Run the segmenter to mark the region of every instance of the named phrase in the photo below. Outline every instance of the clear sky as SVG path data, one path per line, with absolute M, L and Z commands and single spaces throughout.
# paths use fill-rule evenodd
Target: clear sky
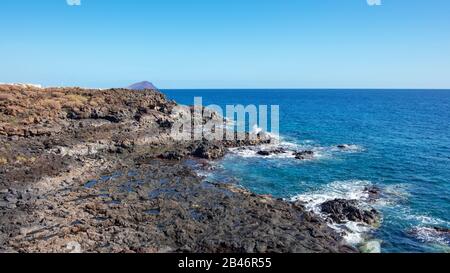
M 369 6 L 366 0 L 81 0 L 81 6 L 69 6 L 65 0 L 0 0 L 0 82 L 27 82 L 48 85 L 61 85 L 89 87 L 109 87 L 126 86 L 137 81 L 148 80 L 161 88 L 410 88 L 450 88 L 450 0 L 382 0 L 382 6 Z

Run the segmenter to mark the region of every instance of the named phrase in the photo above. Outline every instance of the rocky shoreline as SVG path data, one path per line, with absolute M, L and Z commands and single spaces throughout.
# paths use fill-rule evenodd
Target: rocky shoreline
M 134 91 L 124 89 L 88 90 L 77 88 L 53 88 L 43 89 L 31 86 L 1 85 L 0 93 L 0 252 L 124 252 L 147 253 L 170 252 L 244 252 L 256 253 L 277 252 L 358 252 L 355 248 L 345 244 L 342 237 L 328 226 L 327 221 L 307 211 L 303 205 L 254 194 L 231 184 L 215 184 L 206 182 L 194 172 L 190 162 L 198 161 L 207 166 L 209 161 L 225 156 L 228 148 L 266 144 L 271 140 L 263 135 L 243 140 L 213 141 L 176 141 L 171 136 L 171 128 L 180 116 L 172 111 L 177 104 L 166 99 L 164 95 L 154 90 Z M 359 218 L 372 222 L 378 216 L 359 211 L 350 205 L 338 200 L 323 206 L 330 213 L 340 213 L 337 219 Z M 301 151 L 294 156 L 305 160 L 312 155 L 309 151 Z M 192 109 L 186 108 L 184 114 L 190 114 Z M 269 152 L 261 152 L 262 157 Z

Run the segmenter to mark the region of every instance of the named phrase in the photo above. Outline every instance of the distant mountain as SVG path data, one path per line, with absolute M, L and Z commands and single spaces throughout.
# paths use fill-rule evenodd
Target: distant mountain
M 127 89 L 136 90 L 148 90 L 146 89 L 154 90 L 158 90 L 152 83 L 147 81 L 143 81 L 143 82 L 136 83 L 127 87 Z

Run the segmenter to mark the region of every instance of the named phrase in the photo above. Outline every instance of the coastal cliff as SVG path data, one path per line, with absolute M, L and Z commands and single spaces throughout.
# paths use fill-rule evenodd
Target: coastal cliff
M 331 229 L 323 219 L 306 210 L 302 205 L 255 194 L 229 183 L 209 183 L 196 174 L 196 169 L 209 169 L 209 160 L 221 159 L 231 147 L 256 146 L 271 140 L 260 134 L 255 139 L 219 141 L 177 141 L 171 137 L 172 126 L 180 116 L 172 112 L 178 105 L 156 90 L 133 91 L 126 89 L 92 90 L 76 88 L 38 88 L 30 86 L 0 85 L 0 252 L 71 252 L 75 244 L 83 252 L 139 252 L 143 253 L 176 252 L 356 252 L 354 248 L 345 244 L 341 236 Z M 190 114 L 190 107 L 185 107 L 186 113 Z

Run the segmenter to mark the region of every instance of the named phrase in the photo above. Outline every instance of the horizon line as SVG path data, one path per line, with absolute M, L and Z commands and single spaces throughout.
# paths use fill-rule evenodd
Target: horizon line
M 450 91 L 450 87 L 446 88 L 409 88 L 405 87 L 397 88 L 368 88 L 363 87 L 349 88 L 342 87 L 332 88 L 312 87 L 310 88 L 306 87 L 302 87 L 296 88 L 295 87 L 289 88 L 279 88 L 275 87 L 261 88 L 254 87 L 248 88 L 241 88 L 237 87 L 227 88 L 209 87 L 207 88 L 158 88 L 158 90 L 288 90 L 344 90 L 397 90 L 401 91 L 416 90 L 435 90 Z
M 450 87 L 197 87 L 178 87 L 176 88 L 155 88 L 158 90 L 398 90 L 403 91 L 412 90 L 441 90 L 446 91 L 450 90 Z M 97 87 L 93 87 L 78 85 L 47 85 L 30 83 L 14 82 L 0 82 L 0 85 L 16 85 L 14 84 L 33 85 L 39 86 L 42 88 L 71 88 L 94 89 L 128 89 L 128 86 Z

